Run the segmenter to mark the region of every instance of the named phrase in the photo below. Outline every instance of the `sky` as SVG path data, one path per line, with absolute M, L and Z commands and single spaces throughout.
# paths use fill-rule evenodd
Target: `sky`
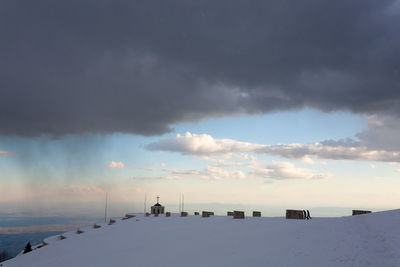
M 31 211 L 39 213 L 89 212 L 96 216 L 102 212 L 107 193 L 111 212 L 142 211 L 145 195 L 149 206 L 160 196 L 160 200 L 169 210 L 178 211 L 179 196 L 184 193 L 187 210 L 213 209 L 221 213 L 228 209 L 259 210 L 277 217 L 287 208 L 313 209 L 323 215 L 335 215 L 352 208 L 366 208 L 376 210 L 397 208 L 400 200 L 400 139 L 400 35 L 396 26 L 400 24 L 400 1 L 360 1 L 240 1 L 70 1 L 66 2 L 5 0 L 0 3 L 0 171 L 0 212 Z

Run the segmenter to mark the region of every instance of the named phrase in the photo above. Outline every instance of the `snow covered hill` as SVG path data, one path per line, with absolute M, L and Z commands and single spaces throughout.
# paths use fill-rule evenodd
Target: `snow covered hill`
M 4 267 L 23 266 L 51 267 L 84 266 L 113 266 L 117 267 L 130 266 L 381 266 L 400 266 L 400 209 L 357 216 L 337 218 L 317 218 L 310 220 L 288 220 L 280 218 L 247 217 L 243 220 L 225 216 L 212 216 L 206 219 L 199 216 L 181 217 L 174 213 L 170 218 L 163 215 L 156 217 L 146 217 L 142 214 L 137 214 L 135 218 L 124 220 L 117 219 L 113 225 L 100 224 L 100 228 L 87 227 L 81 229 L 85 233 L 67 232 L 62 235 L 67 238 L 61 240 L 59 236 L 54 236 L 45 240 L 49 245 L 2 263 Z

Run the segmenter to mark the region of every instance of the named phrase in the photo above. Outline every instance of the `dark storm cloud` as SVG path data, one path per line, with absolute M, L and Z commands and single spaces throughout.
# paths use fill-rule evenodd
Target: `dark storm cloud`
M 263 113 L 307 106 L 325 110 L 349 110 L 353 112 L 369 113 L 384 112 L 399 116 L 400 90 L 400 36 L 397 25 L 400 25 L 400 9 L 397 1 L 316 1 L 132 1 L 25 1 L 8 0 L 0 2 L 0 135 L 34 135 L 45 133 L 57 135 L 88 132 L 104 133 L 123 132 L 146 135 L 161 134 L 169 131 L 171 124 L 211 117 L 248 113 Z

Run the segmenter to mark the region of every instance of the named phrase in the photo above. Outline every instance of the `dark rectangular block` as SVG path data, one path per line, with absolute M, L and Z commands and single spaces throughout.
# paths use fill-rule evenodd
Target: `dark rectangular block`
M 286 210 L 286 219 L 305 219 L 303 210 Z
M 352 216 L 357 215 L 366 214 L 371 213 L 371 211 L 363 210 L 353 210 L 352 212 Z
M 244 211 L 234 211 L 233 214 L 233 218 L 236 219 L 243 219 L 245 218 L 245 214 Z
M 206 211 L 202 211 L 202 217 L 210 217 L 211 213 L 210 215 L 210 212 Z
M 261 217 L 261 212 L 259 211 L 253 211 L 253 217 Z

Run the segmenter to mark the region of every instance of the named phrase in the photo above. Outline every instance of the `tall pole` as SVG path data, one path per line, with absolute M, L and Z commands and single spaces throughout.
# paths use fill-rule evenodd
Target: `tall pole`
M 146 213 L 146 205 L 147 200 L 146 196 L 147 198 L 147 194 L 145 191 L 144 205 L 144 213 Z
M 182 211 L 184 211 L 184 194 L 182 194 Z
M 105 221 L 106 223 L 107 215 L 107 208 L 108 196 L 108 192 L 106 192 L 106 196 L 105 209 Z
M 179 214 L 181 211 L 181 194 L 180 192 L 179 203 Z

